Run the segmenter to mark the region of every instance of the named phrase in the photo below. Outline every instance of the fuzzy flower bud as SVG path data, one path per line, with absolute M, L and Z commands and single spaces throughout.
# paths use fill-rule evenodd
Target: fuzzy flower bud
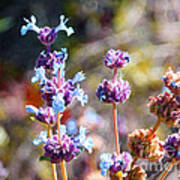
M 121 79 L 117 80 L 114 84 L 112 81 L 104 80 L 103 83 L 100 84 L 96 92 L 96 96 L 98 97 L 100 101 L 107 103 L 125 103 L 126 101 L 129 97 L 131 92 L 130 87 L 128 81 L 125 81 L 120 78 Z
M 180 99 L 178 97 L 172 98 L 172 94 L 171 94 L 167 91 L 166 91 L 158 96 L 152 97 L 149 98 L 149 104 L 150 112 L 158 116 L 162 121 L 164 123 L 170 126 L 177 126 L 178 124 L 178 119 L 180 115 Z
M 140 129 L 135 129 L 130 135 L 129 133 L 128 140 L 128 145 L 133 154 L 139 158 L 151 160 L 149 161 L 158 161 L 163 157 L 164 153 L 163 146 L 163 142 L 159 140 L 155 133 L 153 136 L 154 137 L 148 138 L 151 133 L 152 129 L 146 129 L 148 130 Z
M 168 160 L 171 161 L 173 160 L 171 159 L 175 159 L 175 160 L 180 162 L 180 133 L 175 133 L 170 135 L 169 135 L 165 142 L 164 146 L 165 152 L 165 158 L 166 156 Z
M 111 69 L 120 68 L 121 68 L 125 66 L 129 63 L 130 59 L 130 58 L 127 52 L 124 52 L 120 50 L 117 50 L 117 51 L 113 49 L 110 49 L 107 53 L 105 57 L 105 66 Z
M 168 70 L 168 71 L 162 78 L 166 87 L 170 89 L 169 90 L 173 93 L 177 95 L 180 95 L 180 72 L 178 72 L 174 73 L 170 67 Z

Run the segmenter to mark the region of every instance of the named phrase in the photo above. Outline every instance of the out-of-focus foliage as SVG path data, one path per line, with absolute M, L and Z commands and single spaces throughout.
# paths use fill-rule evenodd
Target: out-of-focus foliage
M 125 78 L 129 81 L 132 88 L 132 94 L 127 103 L 118 107 L 118 113 L 120 131 L 121 149 L 127 150 L 126 140 L 127 134 L 136 128 L 143 128 L 151 126 L 155 123 L 155 118 L 148 113 L 147 100 L 150 95 L 157 95 L 162 89 L 161 77 L 169 65 L 176 70 L 180 65 L 180 30 L 180 4 L 179 0 L 160 0 L 156 1 L 150 0 L 139 0 L 135 1 L 129 0 L 66 0 L 56 1 L 41 0 L 37 1 L 31 0 L 26 1 L 22 0 L 18 1 L 2 0 L 0 4 L 0 158 L 4 166 L 8 171 L 8 179 L 17 180 L 39 179 L 48 180 L 51 174 L 49 165 L 46 161 L 39 162 L 38 159 L 40 153 L 37 148 L 32 145 L 32 139 L 40 132 L 41 128 L 38 124 L 30 120 L 24 110 L 25 104 L 32 104 L 38 106 L 42 104 L 40 97 L 38 86 L 30 84 L 30 80 L 33 74 L 32 69 L 38 54 L 43 48 L 32 32 L 28 32 L 28 36 L 20 37 L 20 28 L 23 23 L 23 17 L 29 18 L 32 13 L 38 18 L 38 24 L 42 26 L 46 25 L 55 26 L 58 24 L 57 19 L 61 13 L 72 18 L 70 25 L 74 27 L 76 33 L 72 37 L 68 38 L 62 32 L 55 42 L 54 49 L 58 50 L 63 47 L 69 48 L 69 58 L 67 64 L 68 78 L 72 78 L 76 71 L 83 69 L 87 76 L 87 80 L 83 85 L 89 96 L 89 104 L 84 110 L 77 108 L 75 103 L 64 115 L 63 120 L 64 124 L 69 118 L 73 118 L 77 120 L 77 125 L 86 125 L 94 139 L 96 147 L 94 152 L 90 157 L 85 154 L 72 163 L 68 165 L 70 179 L 76 180 L 83 179 L 99 180 L 104 179 L 100 174 L 98 167 L 99 156 L 100 152 L 109 152 L 114 150 L 114 143 L 112 116 L 112 106 L 100 103 L 95 96 L 95 91 L 102 79 L 112 77 L 111 71 L 104 67 L 103 61 L 106 51 L 111 48 L 120 49 L 124 51 L 128 51 L 132 59 L 129 65 L 121 72 Z M 157 134 L 164 139 L 170 131 L 168 128 L 162 125 Z M 150 179 L 154 179 L 158 171 L 149 171 Z M 174 179 L 177 175 L 177 168 L 167 179 Z M 89 116 L 93 116 L 91 123 Z M 144 164 L 147 162 L 139 162 L 139 164 Z M 95 115 L 95 110 L 98 115 Z

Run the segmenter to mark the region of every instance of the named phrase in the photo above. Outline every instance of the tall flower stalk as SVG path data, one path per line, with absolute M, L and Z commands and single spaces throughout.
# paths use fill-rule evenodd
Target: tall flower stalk
M 107 54 L 105 58 L 105 66 L 113 70 L 113 77 L 112 81 L 104 80 L 102 84 L 100 84 L 96 92 L 96 94 L 98 98 L 101 102 L 107 103 L 111 103 L 113 107 L 113 115 L 114 129 L 115 143 L 116 151 L 117 152 L 112 155 L 108 153 L 105 153 L 101 155 L 100 167 L 101 169 L 101 174 L 104 175 L 109 171 L 109 172 L 111 179 L 118 177 L 118 179 L 122 179 L 124 173 L 129 169 L 132 159 L 131 155 L 129 153 L 125 152 L 124 151 L 121 155 L 120 153 L 120 149 L 119 138 L 117 120 L 117 107 L 118 103 L 125 103 L 125 102 L 129 97 L 131 92 L 130 87 L 128 82 L 123 80 L 122 80 L 121 76 L 119 79 L 117 76 L 118 69 L 123 67 L 128 64 L 130 59 L 128 54 L 125 52 L 118 50 L 114 50 L 112 49 L 107 52 Z
M 29 113 L 35 115 L 30 119 L 34 119 L 41 123 L 46 124 L 48 128 L 47 131 L 42 131 L 38 138 L 34 139 L 33 143 L 36 145 L 44 144 L 44 155 L 39 159 L 49 160 L 47 161 L 51 162 L 52 170 L 53 180 L 57 180 L 56 164 L 60 163 L 61 167 L 62 180 L 67 180 L 68 178 L 65 162 L 69 162 L 80 154 L 80 152 L 86 150 L 90 153 L 92 152 L 93 143 L 91 137 L 87 137 L 87 130 L 80 126 L 79 133 L 70 135 L 66 131 L 66 126 L 61 124 L 61 118 L 63 115 L 63 113 L 66 109 L 74 100 L 78 100 L 83 107 L 87 103 L 88 97 L 80 86 L 80 82 L 86 79 L 84 74 L 82 72 L 78 72 L 72 79 L 66 80 L 65 77 L 65 63 L 68 56 L 67 49 L 63 48 L 59 51 L 55 51 L 51 52 L 51 46 L 57 37 L 58 31 L 65 31 L 68 37 L 75 32 L 72 27 L 67 27 L 66 25 L 68 21 L 63 15 L 61 15 L 59 25 L 54 28 L 47 27 L 39 28 L 36 24 L 36 20 L 35 16 L 31 16 L 30 20 L 24 19 L 27 24 L 22 26 L 21 30 L 21 34 L 24 35 L 30 30 L 36 32 L 41 43 L 46 46 L 45 50 L 41 52 L 36 62 L 35 69 L 35 74 L 32 78 L 32 83 L 38 82 L 40 87 L 41 92 L 41 96 L 45 103 L 42 107 L 38 108 L 31 105 L 26 105 L 26 111 Z M 58 127 L 53 135 L 51 128 Z

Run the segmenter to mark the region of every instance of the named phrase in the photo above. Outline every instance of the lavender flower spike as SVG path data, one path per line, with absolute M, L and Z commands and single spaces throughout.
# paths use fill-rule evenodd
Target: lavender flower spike
M 24 21 L 28 24 L 27 25 L 23 25 L 20 31 L 22 36 L 26 35 L 27 31 L 31 31 L 29 30 L 34 31 L 39 34 L 40 33 L 40 29 L 37 25 L 36 27 L 36 20 L 35 16 L 32 15 L 30 19 L 31 20 L 29 20 L 25 18 L 24 17 Z
M 60 31 L 66 31 L 67 35 L 68 36 L 69 36 L 74 33 L 74 31 L 72 27 L 67 27 L 66 24 L 67 23 L 69 19 L 65 19 L 65 16 L 63 15 L 60 16 L 60 21 L 59 25 L 55 28 L 55 33 L 58 33 Z

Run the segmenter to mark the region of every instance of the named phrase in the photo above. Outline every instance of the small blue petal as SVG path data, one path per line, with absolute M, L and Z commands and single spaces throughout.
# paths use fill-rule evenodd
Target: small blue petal
M 38 113 L 38 109 L 35 107 L 31 105 L 26 105 L 25 109 L 26 107 L 26 110 L 27 113 L 32 113 L 37 114 Z
M 63 98 L 63 94 L 61 93 L 57 94 L 54 98 L 54 99 L 52 103 L 53 109 L 56 114 L 59 112 L 63 112 L 65 109 L 65 102 Z
M 81 82 L 86 79 L 85 75 L 81 72 L 80 72 L 76 73 L 76 74 L 72 80 L 73 85 L 74 84 L 80 82 Z
M 46 143 L 48 140 L 48 132 L 46 131 L 41 131 L 40 136 L 39 134 L 39 138 L 41 142 L 42 143 Z
M 26 35 L 27 31 L 27 28 L 24 24 L 21 28 L 20 32 L 22 36 Z
M 22 27 L 20 31 L 21 35 L 23 36 L 28 32 L 26 31 L 30 31 L 31 30 L 37 32 L 35 33 L 40 33 L 40 28 L 37 26 L 36 26 L 35 22 L 36 24 L 36 20 L 35 16 L 32 15 L 30 19 L 31 20 L 29 20 L 25 18 L 24 19 L 27 24 L 22 26 Z
M 59 25 L 55 28 L 55 31 L 56 33 L 60 31 L 66 31 L 67 35 L 68 36 L 69 36 L 74 33 L 74 31 L 72 27 L 67 27 L 66 24 L 68 21 L 69 20 L 64 18 L 66 17 L 63 15 L 60 16 L 60 21 Z
M 35 139 L 34 138 L 33 143 L 35 146 L 39 146 L 41 144 L 41 140 L 39 139 Z
M 67 122 L 67 133 L 70 135 L 75 135 L 78 131 L 77 122 L 74 118 L 70 118 Z

